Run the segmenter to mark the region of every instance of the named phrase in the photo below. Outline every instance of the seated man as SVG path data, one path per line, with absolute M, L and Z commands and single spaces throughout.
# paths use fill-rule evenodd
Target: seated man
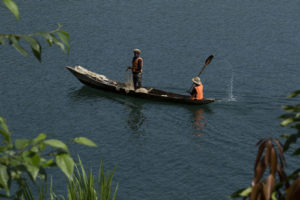
M 199 77 L 194 77 L 192 80 L 195 85 L 193 88 L 192 92 L 190 93 L 191 95 L 190 99 L 195 100 L 199 100 L 203 99 L 203 86 Z

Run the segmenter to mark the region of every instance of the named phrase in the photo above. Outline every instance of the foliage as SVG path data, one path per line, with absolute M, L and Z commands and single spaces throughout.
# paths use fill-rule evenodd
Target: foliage
M 85 199 L 92 200 L 115 200 L 118 188 L 118 184 L 116 187 L 114 192 L 113 197 L 111 197 L 112 193 L 112 185 L 113 171 L 110 175 L 108 172 L 104 172 L 102 161 L 99 168 L 99 174 L 97 184 L 95 182 L 92 170 L 89 170 L 87 174 L 79 157 L 79 163 L 75 165 L 75 172 L 73 176 L 72 180 L 68 180 L 67 186 L 68 184 L 67 192 L 68 194 L 66 199 L 63 195 L 57 195 L 53 192 L 52 187 L 52 179 L 51 177 L 50 193 L 49 200 L 60 200 L 58 199 L 66 200 L 64 199 L 73 200 L 87 200 Z M 24 191 L 20 197 L 20 199 L 29 200 L 33 200 L 37 199 L 39 200 L 43 200 L 47 199 L 47 188 L 44 184 L 39 188 L 38 198 L 35 198 L 30 188 L 26 182 L 24 185 Z
M 41 63 L 42 47 L 37 38 L 40 37 L 47 41 L 50 47 L 51 46 L 56 45 L 62 49 L 65 52 L 69 53 L 70 47 L 69 42 L 70 38 L 69 34 L 61 29 L 62 27 L 59 23 L 57 29 L 47 32 L 37 32 L 30 34 L 8 34 L 0 33 L 0 45 L 3 45 L 8 42 L 8 44 L 9 44 L 15 48 L 18 52 L 25 56 L 27 56 L 30 54 L 22 47 L 21 43 L 27 43 L 29 44 L 33 54 Z M 3 0 L 4 5 L 14 14 L 17 19 L 19 19 L 20 18 L 19 13 L 18 6 L 11 0 Z
M 300 136 L 300 104 L 296 105 L 286 105 L 281 107 L 287 112 L 287 113 L 279 117 L 282 120 L 281 125 L 287 127 L 285 126 L 292 128 L 292 129 L 296 129 L 296 133 L 282 135 L 282 137 L 286 140 L 284 146 L 284 151 L 287 151 L 290 147 L 290 145 L 297 142 L 297 140 Z M 290 98 L 294 98 L 299 95 L 300 95 L 300 90 L 298 90 L 287 96 Z M 300 148 L 297 148 L 293 153 L 293 155 L 299 155 L 300 153 Z
M 71 200 L 85 200 L 83 199 L 96 200 L 98 199 L 103 200 L 110 200 L 110 199 L 114 200 L 116 199 L 116 195 L 118 188 L 118 184 L 116 187 L 112 198 L 111 199 L 112 191 L 112 180 L 114 172 L 113 171 L 110 175 L 108 172 L 104 173 L 104 171 L 102 161 L 99 168 L 98 184 L 95 187 L 95 182 L 93 177 L 93 173 L 91 169 L 90 169 L 87 174 L 80 159 L 79 157 L 79 166 L 76 166 L 76 174 L 75 172 L 74 177 L 70 182 L 69 180 L 68 189 L 68 199 Z
M 36 138 L 30 140 L 28 139 L 17 139 L 13 142 L 11 138 L 11 134 L 4 119 L 0 116 L 0 133 L 3 137 L 3 141 L 0 145 L 0 196 L 5 197 L 9 197 L 11 192 L 11 184 L 17 184 L 19 188 L 16 193 L 16 197 L 25 192 L 28 176 L 34 184 L 37 180 L 37 179 L 46 180 L 47 176 L 45 169 L 48 168 L 58 166 L 65 175 L 72 181 L 73 176 L 74 166 L 74 161 L 70 155 L 67 145 L 61 141 L 56 139 L 47 139 L 47 135 L 43 133 L 39 134 Z M 79 137 L 72 140 L 82 145 L 82 141 L 86 141 L 83 145 L 94 146 L 96 145 L 88 139 L 83 137 Z M 4 189 L 6 193 L 2 193 Z
M 15 3 L 14 1 L 10 0 L 3 0 L 4 5 L 8 8 L 6 9 L 9 9 L 12 14 L 16 16 L 15 17 L 19 20 L 20 19 L 19 15 L 19 11 L 18 7 Z
M 22 193 L 19 194 L 18 199 L 27 200 L 33 200 L 35 199 L 33 194 L 32 193 L 32 192 L 27 182 L 28 181 L 24 181 L 23 188 L 24 188 L 22 192 Z M 38 194 L 38 200 L 42 200 L 46 199 L 47 189 L 45 182 L 39 187 Z M 52 179 L 51 180 L 52 182 Z M 51 186 L 52 188 L 52 185 Z
M 68 186 L 68 200 L 79 199 L 91 199 L 110 200 L 112 192 L 112 181 L 113 173 L 104 173 L 102 161 L 100 167 L 99 172 L 98 187 L 95 187 L 93 175 L 91 169 L 87 176 L 84 168 L 79 158 L 79 166 L 77 166 L 70 154 L 67 145 L 61 141 L 56 139 L 47 139 L 47 135 L 43 133 L 39 134 L 35 139 L 17 139 L 13 142 L 11 138 L 11 134 L 4 119 L 0 116 L 0 133 L 3 137 L 3 140 L 0 140 L 0 197 L 27 200 L 33 200 L 35 199 L 30 185 L 38 186 L 38 199 L 42 200 L 47 198 L 47 190 L 46 181 L 47 177 L 46 168 L 57 167 L 67 176 Z M 12 46 L 20 53 L 26 57 L 30 54 L 20 45 L 27 42 L 30 46 L 34 56 L 41 62 L 42 48 L 37 38 L 40 37 L 46 40 L 50 46 L 56 45 L 60 47 L 63 51 L 68 53 L 70 49 L 69 42 L 69 34 L 61 29 L 63 27 L 58 23 L 58 28 L 49 32 L 38 32 L 30 34 L 4 34 L 0 33 L 0 45 L 8 44 Z M 18 6 L 11 0 L 2 0 L 5 7 L 19 20 L 20 16 Z M 94 142 L 84 137 L 75 137 L 72 142 L 93 147 L 97 146 Z M 52 177 L 51 182 L 49 195 L 51 200 L 59 199 L 52 190 Z M 12 189 L 16 184 L 18 187 L 14 195 L 11 195 Z M 115 200 L 118 187 L 118 184 L 111 199 Z M 65 199 L 61 194 L 60 199 Z M 75 175 L 73 172 L 76 167 Z
M 296 133 L 281 135 L 285 140 L 283 147 L 279 141 L 279 140 L 270 138 L 261 140 L 257 144 L 259 147 L 254 167 L 254 177 L 252 181 L 252 186 L 247 188 L 241 189 L 237 191 L 230 196 L 232 198 L 242 197 L 247 200 L 248 196 L 252 200 L 267 200 L 271 199 L 274 200 L 281 199 L 290 200 L 299 199 L 300 195 L 300 168 L 296 169 L 294 172 L 287 176 L 284 170 L 285 161 L 283 153 L 290 149 L 291 145 L 297 142 L 297 140 L 300 136 L 300 104 L 296 105 L 290 105 L 282 106 L 286 113 L 280 117 L 282 126 L 289 127 L 296 130 Z M 290 98 L 296 98 L 300 93 L 300 89 L 287 96 Z M 292 155 L 295 156 L 300 154 L 300 148 L 298 146 Z M 269 169 L 269 174 L 264 180 L 263 177 L 268 167 Z M 279 181 L 276 182 L 276 173 L 278 176 Z M 276 151 L 275 145 L 278 149 Z

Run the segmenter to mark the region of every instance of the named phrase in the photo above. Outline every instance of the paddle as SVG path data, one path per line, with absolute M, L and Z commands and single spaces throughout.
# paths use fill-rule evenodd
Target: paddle
M 214 56 L 212 55 L 211 55 L 206 59 L 205 63 L 200 72 L 198 75 L 199 78 L 201 74 L 207 66 L 211 61 L 212 60 Z M 188 94 L 189 93 L 191 93 L 191 91 L 194 85 L 194 82 L 188 91 L 187 89 Z

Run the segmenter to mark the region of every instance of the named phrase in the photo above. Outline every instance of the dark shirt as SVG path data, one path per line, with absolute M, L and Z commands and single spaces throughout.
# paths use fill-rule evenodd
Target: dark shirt
M 141 70 L 142 66 L 142 61 L 140 60 L 139 59 L 138 64 L 137 70 Z M 132 62 L 132 63 L 138 58 L 140 58 L 135 56 L 134 55 Z

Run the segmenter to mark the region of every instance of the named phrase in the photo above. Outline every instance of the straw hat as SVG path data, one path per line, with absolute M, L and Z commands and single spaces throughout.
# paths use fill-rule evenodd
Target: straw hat
M 140 55 L 141 51 L 140 49 L 134 49 L 133 52 L 135 53 L 139 53 Z
M 195 84 L 200 85 L 202 84 L 200 78 L 199 77 L 196 77 L 192 78 L 192 80 Z

